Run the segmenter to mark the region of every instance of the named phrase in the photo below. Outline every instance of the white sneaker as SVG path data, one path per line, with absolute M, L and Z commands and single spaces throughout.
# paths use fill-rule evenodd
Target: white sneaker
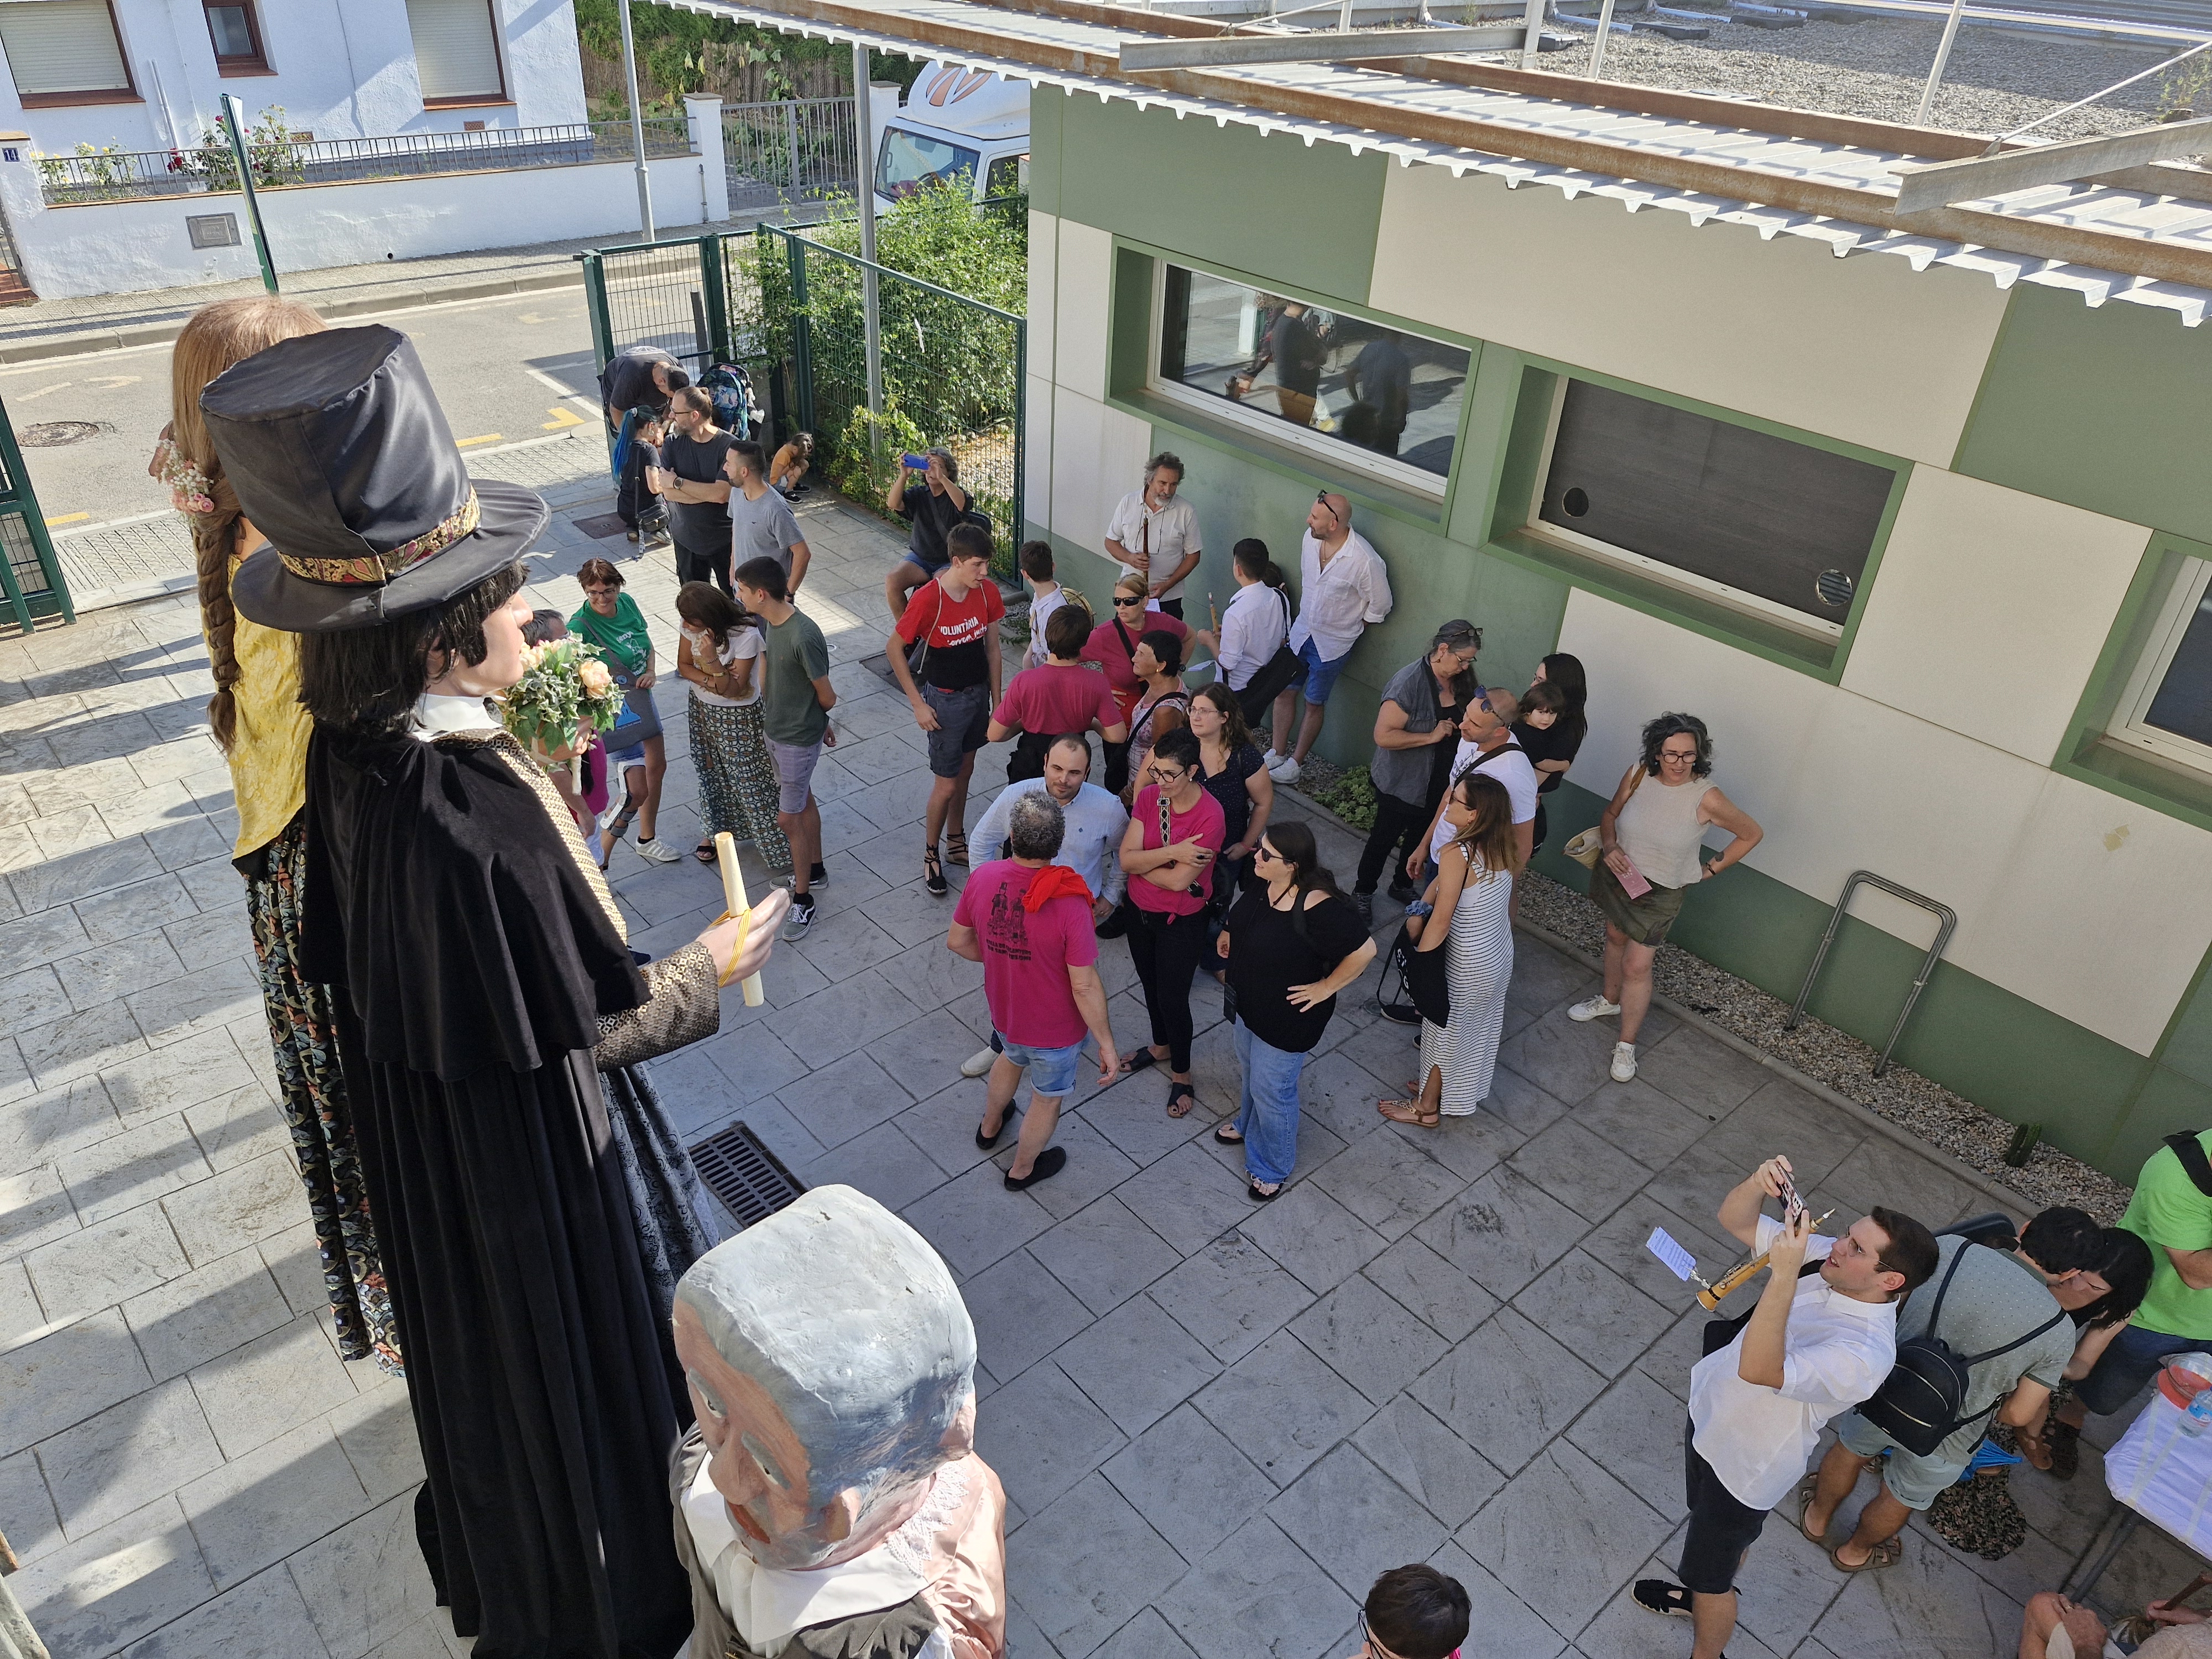
M 1569 1018 L 1577 1022 L 1586 1022 L 1620 1014 L 1620 1006 L 1609 1000 L 1601 993 L 1573 1006 L 1567 1010 Z
M 987 1046 L 963 1062 L 960 1068 L 961 1074 L 967 1079 L 981 1078 L 992 1069 L 998 1057 L 997 1051 Z
M 1263 752 L 1261 758 L 1263 768 L 1272 772 L 1273 769 L 1283 763 L 1285 757 L 1273 750 L 1271 747 Z
M 1285 757 L 1267 769 L 1272 780 L 1277 783 L 1287 786 L 1293 785 L 1298 781 L 1302 772 L 1301 765 L 1293 758 Z
M 1610 1073 L 1613 1080 L 1624 1083 L 1633 1079 L 1638 1073 L 1634 1044 L 1624 1042 L 1614 1044 L 1610 1067 Z
M 635 843 L 636 852 L 647 860 L 659 864 L 672 864 L 680 861 L 682 855 L 678 851 L 667 846 L 663 838 L 656 837 L 651 840 L 641 839 Z

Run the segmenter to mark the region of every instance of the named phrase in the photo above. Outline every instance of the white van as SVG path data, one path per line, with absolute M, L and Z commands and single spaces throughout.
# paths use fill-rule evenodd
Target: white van
M 1027 192 L 1029 162 L 1029 86 L 990 72 L 938 61 L 930 63 L 908 89 L 902 105 L 885 119 L 878 146 L 874 181 L 877 210 L 885 213 L 900 199 L 933 180 L 965 177 L 976 202 Z

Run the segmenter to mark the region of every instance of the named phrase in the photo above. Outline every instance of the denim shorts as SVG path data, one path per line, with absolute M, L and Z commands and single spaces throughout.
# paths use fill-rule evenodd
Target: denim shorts
M 1303 696 L 1308 703 L 1321 707 L 1327 703 L 1337 679 L 1348 660 L 1350 652 L 1334 659 L 1323 660 L 1315 641 L 1310 636 L 1298 648 L 1296 653 L 1307 668 L 1303 685 Z
M 989 704 L 988 686 L 981 684 L 950 691 L 925 684 L 921 689 L 924 702 L 937 717 L 938 729 L 927 733 L 928 765 L 933 775 L 947 779 L 957 777 L 964 757 L 984 746 L 987 738 Z
M 1067 1047 L 1049 1048 L 1034 1048 L 1017 1043 L 1000 1032 L 999 1036 L 1004 1057 L 1016 1066 L 1026 1070 L 1032 1091 L 1046 1098 L 1060 1098 L 1072 1091 L 1076 1080 L 1084 1046 L 1083 1039 Z

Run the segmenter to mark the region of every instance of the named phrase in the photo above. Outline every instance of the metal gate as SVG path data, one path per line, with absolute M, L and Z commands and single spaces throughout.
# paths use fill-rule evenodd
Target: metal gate
M 858 190 L 854 100 L 843 98 L 772 102 L 726 106 L 722 113 L 729 208 L 732 216 L 781 207 L 787 210 L 835 194 L 850 194 Z
M 75 622 L 75 611 L 4 405 L 0 404 L 0 596 L 22 633 L 31 633 L 38 618 L 58 614 L 66 623 Z
M 20 259 L 7 219 L 4 205 L 0 205 L 0 307 L 35 300 L 36 296 L 21 271 Z
M 861 281 L 865 261 L 795 232 L 763 225 L 758 231 L 605 248 L 580 255 L 596 363 L 637 344 L 660 346 L 692 369 L 725 361 L 747 367 L 768 405 L 771 438 L 779 443 L 793 431 L 812 431 L 817 444 L 817 473 L 860 505 L 877 510 L 900 453 L 939 445 L 954 453 L 977 506 L 993 520 L 1000 574 L 1010 574 L 1024 520 L 1026 322 L 1023 317 L 878 264 L 884 410 L 872 422 L 867 412 Z

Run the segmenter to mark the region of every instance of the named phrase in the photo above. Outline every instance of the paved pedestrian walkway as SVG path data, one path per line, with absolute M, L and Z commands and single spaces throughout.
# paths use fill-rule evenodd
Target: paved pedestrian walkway
M 1237 1090 L 1215 992 L 1196 988 L 1198 1113 L 1170 1120 L 1157 1073 L 1072 1100 L 1062 1176 L 1013 1194 L 972 1141 L 984 1089 L 956 1070 L 988 1033 L 980 970 L 943 949 L 951 905 L 922 891 L 916 823 L 928 788 L 919 732 L 866 660 L 882 641 L 881 578 L 899 540 L 853 509 L 817 503 L 801 516 L 815 559 L 803 603 L 832 640 L 840 745 L 817 773 L 830 873 L 811 937 L 775 955 L 760 1010 L 726 992 L 722 1033 L 655 1065 L 656 1083 L 691 1138 L 743 1119 L 808 1182 L 850 1182 L 900 1210 L 960 1275 L 981 1337 L 980 1446 L 1007 1487 L 1012 1652 L 1021 1659 L 1332 1659 L 1352 1652 L 1355 1600 L 1382 1567 L 1433 1558 L 1474 1595 L 1477 1652 L 1528 1659 L 1668 1659 L 1688 1652 L 1688 1629 L 1635 1610 L 1625 1586 L 1670 1561 L 1681 1518 L 1680 1425 L 1701 1314 L 1641 1243 L 1662 1224 L 1712 1267 L 1735 1259 L 1711 1217 L 1721 1194 L 1764 1155 L 1788 1152 L 1817 1207 L 1898 1204 L 1936 1225 L 1992 1206 L 1953 1165 L 1915 1151 L 1682 1019 L 1655 1013 L 1637 1082 L 1607 1080 L 1609 1035 L 1565 1019 L 1592 981 L 1583 964 L 1522 935 L 1493 1109 L 1431 1133 L 1384 1124 L 1373 1109 L 1413 1069 L 1412 1035 L 1371 1012 L 1374 975 L 1346 997 L 1310 1074 L 1297 1179 L 1275 1205 L 1250 1205 L 1232 1153 L 1207 1133 Z M 403 1385 L 336 1356 L 301 1189 L 279 1115 L 230 839 L 229 780 L 201 723 L 209 676 L 187 599 L 125 606 L 0 648 L 0 1524 L 26 1563 L 12 1583 L 55 1653 L 70 1659 L 426 1659 L 466 1651 L 434 1605 L 411 1530 L 419 1462 Z M 2022 1600 L 2068 1577 L 2109 1519 L 2098 1452 L 2074 1483 L 2014 1477 L 2033 1532 L 2002 1562 L 1963 1556 L 1916 1526 L 1899 1568 L 1844 1579 L 1783 1519 L 1752 1552 L 1735 1659 L 1974 1659 L 2011 1653 Z M 720 907 L 714 874 L 617 852 L 612 876 L 640 948 L 663 951 L 692 937 Z M 665 653 L 674 647 L 668 556 L 590 540 L 574 521 L 606 510 L 599 497 L 557 515 L 537 592 L 570 611 L 583 556 L 619 556 Z M 2191 1576 L 2176 1547 L 2146 1527 L 2106 1579 L 2105 1601 L 2136 1605 Z M 661 680 L 672 756 L 664 835 L 687 848 L 698 834 L 677 678 Z M 1146 1029 L 1125 951 L 1109 944 L 1100 964 L 1125 1048 Z M 1340 872 L 1355 860 L 1352 837 L 1287 793 Z M 984 754 L 972 818 L 1004 773 L 996 749 Z

